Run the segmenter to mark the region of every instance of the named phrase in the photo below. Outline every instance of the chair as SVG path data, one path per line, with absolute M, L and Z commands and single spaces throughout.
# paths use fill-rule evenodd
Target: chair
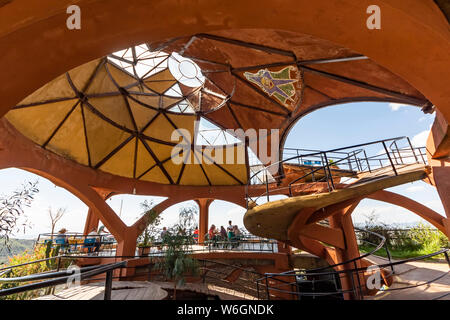
M 87 249 L 89 254 L 95 250 L 95 246 L 96 240 L 95 238 L 86 238 L 84 241 L 83 245 L 83 249 Z

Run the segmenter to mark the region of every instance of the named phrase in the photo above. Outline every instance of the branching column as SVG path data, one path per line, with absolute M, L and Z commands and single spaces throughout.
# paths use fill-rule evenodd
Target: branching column
M 210 205 L 214 200 L 215 199 L 204 198 L 200 198 L 202 199 L 198 199 L 194 200 L 198 203 L 199 209 L 199 243 L 204 243 L 205 238 L 205 234 L 207 234 L 208 230 L 209 207 Z

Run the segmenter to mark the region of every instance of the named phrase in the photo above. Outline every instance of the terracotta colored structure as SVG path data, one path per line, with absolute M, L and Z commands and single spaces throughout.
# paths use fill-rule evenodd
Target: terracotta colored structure
M 119 242 L 118 255 L 134 256 L 137 236 L 146 228 L 145 216 L 128 228 L 104 201 L 112 195 L 125 194 L 164 196 L 169 198 L 155 207 L 160 213 L 172 205 L 187 200 L 196 200 L 200 208 L 200 241 L 208 229 L 208 206 L 215 198 L 245 206 L 245 185 L 250 175 L 248 157 L 240 166 L 213 164 L 209 166 L 170 166 L 169 137 L 164 129 L 168 122 L 175 129 L 186 128 L 194 135 L 198 131 L 192 123 L 201 117 L 224 129 L 280 129 L 279 151 L 282 147 L 291 127 L 303 116 L 320 108 L 335 104 L 358 101 L 385 101 L 415 105 L 425 111 L 438 113 L 427 143 L 430 182 L 436 187 L 445 208 L 446 218 L 409 199 L 377 190 L 350 198 L 325 208 L 333 231 L 325 236 L 317 227 L 303 228 L 308 222 L 296 217 L 286 231 L 292 235 L 285 241 L 325 258 L 331 263 L 351 258 L 358 254 L 350 215 L 363 196 L 403 206 L 419 215 L 450 236 L 450 142 L 449 133 L 450 111 L 449 72 L 450 32 L 444 11 L 432 0 L 418 1 L 399 0 L 378 1 L 382 16 L 382 29 L 370 31 L 366 26 L 368 1 L 332 0 L 323 3 L 304 0 L 286 1 L 275 9 L 272 1 L 245 1 L 238 5 L 221 1 L 175 1 L 145 2 L 134 0 L 77 1 L 82 13 L 82 30 L 68 30 L 66 25 L 68 1 L 43 0 L 38 3 L 0 2 L 0 94 L 0 145 L 0 168 L 17 167 L 42 175 L 80 198 L 89 208 L 85 231 L 97 226 L 100 219 Z M 216 94 L 204 94 L 202 103 L 182 87 L 182 96 L 198 107 L 192 115 L 175 114 L 163 105 L 167 88 L 163 90 L 156 84 L 160 81 L 177 82 L 168 77 L 154 78 L 145 84 L 151 89 L 133 89 L 133 77 L 109 65 L 106 54 L 145 42 L 153 49 L 182 53 L 193 60 L 208 76 L 205 86 Z M 262 80 L 256 81 L 258 72 L 266 68 L 272 81 L 283 75 L 293 87 L 277 93 L 267 91 Z M 273 136 L 257 133 L 258 146 L 246 140 L 227 148 L 242 149 L 249 146 L 257 155 L 265 145 L 269 150 Z M 130 115 L 122 109 L 110 114 L 100 108 L 105 105 L 113 105 L 122 98 Z M 54 110 L 41 112 L 47 104 L 58 105 L 62 112 L 57 120 Z M 89 91 L 89 86 L 79 85 L 84 76 L 85 82 L 98 83 L 98 90 Z M 106 65 L 105 78 L 94 80 L 97 70 Z M 250 195 L 264 192 L 264 186 L 254 186 L 248 191 Z M 327 240 L 338 249 L 331 252 L 318 241 Z M 159 103 L 142 100 L 147 96 L 159 96 Z M 102 134 L 104 138 L 94 146 L 92 137 Z M 147 117 L 148 122 L 141 124 L 135 120 Z M 316 191 L 326 188 L 316 183 Z M 96 68 L 86 71 L 97 60 Z M 166 124 L 156 122 L 155 118 L 165 120 Z M 112 98 L 114 103 L 100 103 Z M 308 217 L 312 217 L 316 210 L 310 210 Z M 69 100 L 75 105 L 62 105 Z M 48 92 L 55 95 L 43 97 Z

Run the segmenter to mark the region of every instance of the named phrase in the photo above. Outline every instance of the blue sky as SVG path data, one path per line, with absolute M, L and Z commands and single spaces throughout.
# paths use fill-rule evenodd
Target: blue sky
M 428 132 L 434 119 L 434 115 L 424 115 L 419 108 L 385 103 L 354 103 L 325 108 L 312 113 L 299 120 L 292 129 L 286 141 L 286 147 L 324 150 L 399 136 L 409 136 L 415 145 L 424 147 Z M 67 207 L 67 212 L 56 228 L 64 227 L 73 232 L 82 232 L 87 212 L 87 207 L 73 195 L 45 179 L 18 169 L 0 170 L 0 178 L 2 182 L 0 193 L 8 194 L 25 181 L 39 179 L 39 185 L 40 191 L 31 207 L 26 209 L 26 214 L 31 224 L 31 228 L 27 230 L 25 234 L 19 232 L 16 236 L 20 238 L 34 238 L 38 233 L 48 232 L 50 222 L 47 211 L 50 206 L 54 209 L 61 207 Z M 365 219 L 365 215 L 375 212 L 379 220 L 390 224 L 415 223 L 422 221 L 419 217 L 403 209 L 390 205 L 372 200 L 363 200 L 353 214 L 354 223 L 362 223 Z M 420 181 L 388 189 L 392 191 L 405 195 L 423 204 L 444 215 L 444 211 L 435 188 Z M 226 225 L 229 219 L 239 226 L 243 226 L 242 220 L 245 210 L 238 206 L 222 201 L 214 201 L 210 208 L 209 222 L 218 225 Z M 121 217 L 129 226 L 142 213 L 138 203 L 146 199 L 151 201 L 152 197 L 121 195 L 106 201 L 118 214 L 122 205 Z M 191 201 L 171 207 L 162 214 L 163 224 L 168 226 L 175 223 L 180 208 L 184 205 L 196 205 Z M 153 198 L 155 204 L 165 198 Z

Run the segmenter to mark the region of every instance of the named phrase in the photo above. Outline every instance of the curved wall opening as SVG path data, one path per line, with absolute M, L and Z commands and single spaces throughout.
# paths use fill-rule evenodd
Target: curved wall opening
M 25 216 L 19 220 L 19 225 L 23 223 L 26 217 L 30 224 L 30 228 L 21 228 L 20 232 L 14 234 L 14 238 L 28 238 L 33 239 L 42 233 L 50 233 L 51 227 L 48 211 L 50 207 L 54 212 L 59 208 L 66 208 L 66 212 L 56 225 L 55 233 L 62 228 L 66 228 L 68 232 L 76 232 L 83 233 L 88 208 L 81 200 L 65 189 L 57 186 L 52 182 L 47 179 L 35 174 L 21 169 L 13 168 L 9 168 L 0 170 L 0 179 L 2 182 L 2 195 L 9 195 L 20 187 L 21 184 L 29 181 L 33 182 L 38 180 L 38 187 L 39 191 L 35 196 L 30 207 L 24 207 Z
M 428 135 L 435 116 L 434 114 L 424 114 L 419 108 L 407 105 L 392 103 L 361 102 L 330 106 L 310 113 L 299 119 L 291 129 L 285 143 L 285 147 L 326 150 L 343 147 L 373 141 L 402 136 L 409 136 L 414 147 L 425 146 Z M 380 222 L 391 224 L 408 225 L 427 222 L 410 211 L 393 205 L 373 200 L 364 199 L 355 210 L 352 215 L 355 224 L 365 223 L 366 216 L 374 212 L 378 217 Z M 385 190 L 398 193 L 419 202 L 444 216 L 444 210 L 438 194 L 436 188 L 422 181 L 417 181 Z M 376 154 L 381 151 L 380 145 L 367 148 Z

